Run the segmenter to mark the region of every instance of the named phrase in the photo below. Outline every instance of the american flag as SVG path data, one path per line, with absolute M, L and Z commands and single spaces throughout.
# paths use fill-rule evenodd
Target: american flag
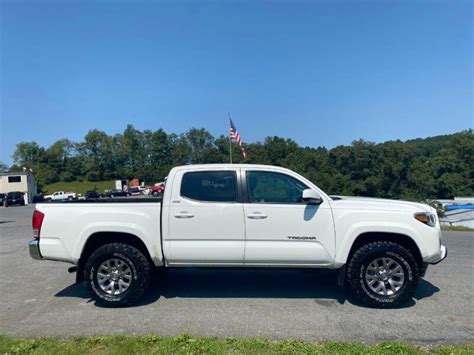
M 229 115 L 230 126 L 229 131 L 231 140 L 234 140 L 239 146 L 241 152 L 245 160 L 247 157 L 247 153 L 243 145 L 244 144 L 232 120 Z

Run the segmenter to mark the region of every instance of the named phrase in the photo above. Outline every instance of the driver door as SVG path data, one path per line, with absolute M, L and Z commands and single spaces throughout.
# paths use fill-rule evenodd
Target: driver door
M 331 210 L 328 202 L 324 201 L 318 205 L 309 205 L 302 201 L 302 191 L 310 187 L 295 177 L 282 172 L 245 170 L 246 203 L 244 205 L 244 214 L 246 222 L 246 243 L 244 260 L 246 264 L 287 265 L 323 265 L 331 263 L 334 258 L 335 248 L 334 230 Z

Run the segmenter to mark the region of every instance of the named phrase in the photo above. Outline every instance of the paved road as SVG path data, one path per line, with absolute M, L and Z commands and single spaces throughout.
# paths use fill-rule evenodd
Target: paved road
M 258 336 L 276 339 L 295 338 L 310 340 L 338 339 L 369 342 L 391 339 L 399 339 L 417 343 L 464 342 L 474 340 L 473 294 L 474 272 L 474 235 L 470 233 L 445 233 L 445 243 L 449 249 L 449 256 L 443 263 L 428 269 L 426 279 L 421 281 L 414 300 L 403 309 L 393 310 L 381 310 L 364 308 L 346 299 L 346 294 L 337 288 L 335 279 L 330 272 L 310 270 L 209 270 L 185 269 L 167 272 L 160 285 L 156 284 L 144 302 L 136 307 L 121 309 L 100 308 L 89 300 L 82 285 L 74 285 L 74 274 L 67 274 L 68 264 L 45 261 L 34 261 L 28 255 L 26 244 L 31 238 L 30 219 L 32 207 L 13 207 L 0 210 L 0 333 L 15 336 L 60 336 L 155 333 L 162 335 L 177 335 L 185 332 L 197 335 L 249 337 Z

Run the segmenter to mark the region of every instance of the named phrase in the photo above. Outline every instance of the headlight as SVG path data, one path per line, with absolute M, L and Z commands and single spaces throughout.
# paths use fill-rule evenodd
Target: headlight
M 414 218 L 421 222 L 433 227 L 436 225 L 436 217 L 434 214 L 427 212 L 420 212 L 414 214 Z

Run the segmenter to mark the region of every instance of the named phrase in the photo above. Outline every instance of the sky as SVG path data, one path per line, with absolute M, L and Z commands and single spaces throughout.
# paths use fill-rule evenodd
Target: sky
M 380 142 L 396 139 L 402 140 L 452 133 L 473 127 L 473 5 L 472 1 L 133 1 L 28 1 L 0 0 L 0 161 L 10 164 L 15 145 L 22 141 L 34 141 L 46 147 L 62 137 L 80 142 L 88 130 L 96 128 L 110 134 L 121 133 L 129 122 L 141 130 L 162 128 L 168 132 L 181 133 L 192 127 L 204 127 L 214 135 L 228 134 L 228 111 L 245 142 L 263 141 L 265 137 L 275 135 L 292 139 L 304 146 L 327 146 L 347 145 L 358 139 Z

